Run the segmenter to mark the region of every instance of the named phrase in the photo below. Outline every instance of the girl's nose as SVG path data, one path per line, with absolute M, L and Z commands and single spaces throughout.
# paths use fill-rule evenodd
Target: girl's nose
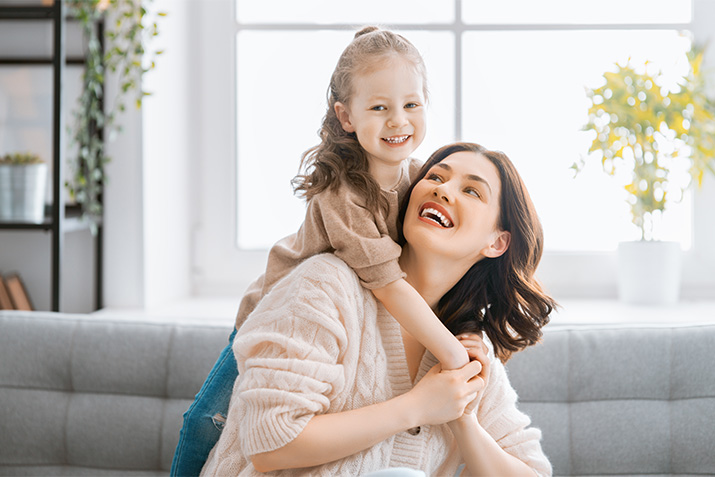
M 393 112 L 388 119 L 388 127 L 395 128 L 401 127 L 407 124 L 407 119 L 405 113 L 401 109 Z

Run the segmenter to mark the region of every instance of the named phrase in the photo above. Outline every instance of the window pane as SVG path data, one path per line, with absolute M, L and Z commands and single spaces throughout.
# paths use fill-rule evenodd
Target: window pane
M 237 59 L 238 111 L 237 115 L 238 195 L 238 244 L 241 249 L 267 248 L 280 238 L 296 231 L 303 220 L 305 211 L 303 201 L 293 196 L 290 181 L 297 172 L 302 153 L 319 142 L 318 132 L 326 106 L 325 95 L 329 80 L 338 57 L 353 36 L 353 31 L 288 32 L 284 31 L 243 31 L 237 35 Z M 428 131 L 426 139 L 414 155 L 423 160 L 437 147 L 454 139 L 454 48 L 453 34 L 406 31 L 402 32 L 423 54 L 429 75 L 430 101 L 427 110 Z
M 661 23 L 687 23 L 691 21 L 692 8 L 691 0 L 602 0 L 595 2 L 584 0 L 544 0 L 540 1 L 526 0 L 462 0 L 463 22 L 470 24 L 557 24 L 561 23 L 574 24 L 638 24 Z
M 638 239 L 638 231 L 630 222 L 630 214 L 621 184 L 602 172 L 598 164 L 588 162 L 584 172 L 574 179 L 570 166 L 589 150 L 591 137 L 580 129 L 587 121 L 587 111 L 590 104 L 585 94 L 584 86 L 597 87 L 604 71 L 612 68 L 615 62 L 625 62 L 630 55 L 635 63 L 649 59 L 653 68 L 683 74 L 688 70 L 684 52 L 689 48 L 689 40 L 672 31 L 547 31 L 512 32 L 469 32 L 464 36 L 464 93 L 463 111 L 465 139 L 479 142 L 490 148 L 503 150 L 513 159 L 526 182 L 544 225 L 547 248 L 553 250 L 613 250 L 618 241 Z M 680 241 L 687 248 L 691 241 L 690 198 L 686 197 L 680 204 L 670 204 L 665 216 L 665 233 L 658 238 Z
M 305 0 L 301 1 L 289 0 L 236 0 L 237 20 L 241 23 L 301 23 L 312 24 L 339 23 L 352 25 L 369 24 L 447 23 L 454 21 L 454 0 L 441 0 L 437 2 L 430 0 L 362 0 L 358 2 L 343 0 Z

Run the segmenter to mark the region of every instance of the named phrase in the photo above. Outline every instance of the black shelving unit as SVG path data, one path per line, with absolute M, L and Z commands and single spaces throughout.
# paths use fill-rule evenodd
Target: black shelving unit
M 52 67 L 53 88 L 52 121 L 52 202 L 46 211 L 44 221 L 40 223 L 0 222 L 0 230 L 42 231 L 51 234 L 51 311 L 61 311 L 61 275 L 64 264 L 63 259 L 65 233 L 72 231 L 89 228 L 80 219 L 78 207 L 65 204 L 63 192 L 64 180 L 63 173 L 65 138 L 65 123 L 63 117 L 65 109 L 63 94 L 66 64 L 84 64 L 84 58 L 67 58 L 65 44 L 67 17 L 67 12 L 64 0 L 55 0 L 52 6 L 34 6 L 20 5 L 0 6 L 0 20 L 44 20 L 52 22 L 53 34 L 52 56 L 48 58 L 37 57 L 27 58 L 0 58 L 0 65 L 47 65 Z M 95 309 L 102 308 L 102 227 L 100 223 L 95 238 Z M 98 26 L 101 30 L 103 25 Z

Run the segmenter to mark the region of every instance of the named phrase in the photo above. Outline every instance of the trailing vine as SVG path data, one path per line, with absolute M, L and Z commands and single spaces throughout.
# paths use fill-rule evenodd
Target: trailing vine
M 88 222 L 93 233 L 97 230 L 102 214 L 102 193 L 107 180 L 104 170 L 105 166 L 110 160 L 106 153 L 107 138 L 113 139 L 122 129 L 116 122 L 118 115 L 126 110 L 128 103 L 140 108 L 144 97 L 150 94 L 142 89 L 142 76 L 155 67 L 155 59 L 162 51 L 152 51 L 151 58 L 147 61 L 145 47 L 149 39 L 158 35 L 157 20 L 150 21 L 145 6 L 152 0 L 62 0 L 67 2 L 68 13 L 79 21 L 82 29 L 86 51 L 82 93 L 72 114 L 74 119 L 69 127 L 72 143 L 77 146 L 77 157 L 69 157 L 69 174 L 65 185 L 74 201 L 80 206 L 83 218 Z M 118 82 L 117 94 L 110 103 L 105 101 L 105 84 L 109 73 L 116 75 Z M 104 29 L 100 28 L 103 19 Z M 157 16 L 165 16 L 164 12 Z

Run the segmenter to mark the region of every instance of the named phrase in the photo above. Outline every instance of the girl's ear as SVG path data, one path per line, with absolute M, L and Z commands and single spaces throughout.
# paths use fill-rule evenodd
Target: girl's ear
M 334 106 L 335 111 L 337 117 L 341 124 L 345 132 L 351 133 L 356 131 L 350 120 L 349 112 L 347 108 L 344 104 L 340 102 L 336 102 Z
M 507 231 L 498 231 L 497 234 L 496 239 L 487 247 L 483 250 L 483 256 L 491 258 L 496 258 L 500 256 L 505 253 L 508 249 L 510 244 L 511 237 L 511 233 Z

